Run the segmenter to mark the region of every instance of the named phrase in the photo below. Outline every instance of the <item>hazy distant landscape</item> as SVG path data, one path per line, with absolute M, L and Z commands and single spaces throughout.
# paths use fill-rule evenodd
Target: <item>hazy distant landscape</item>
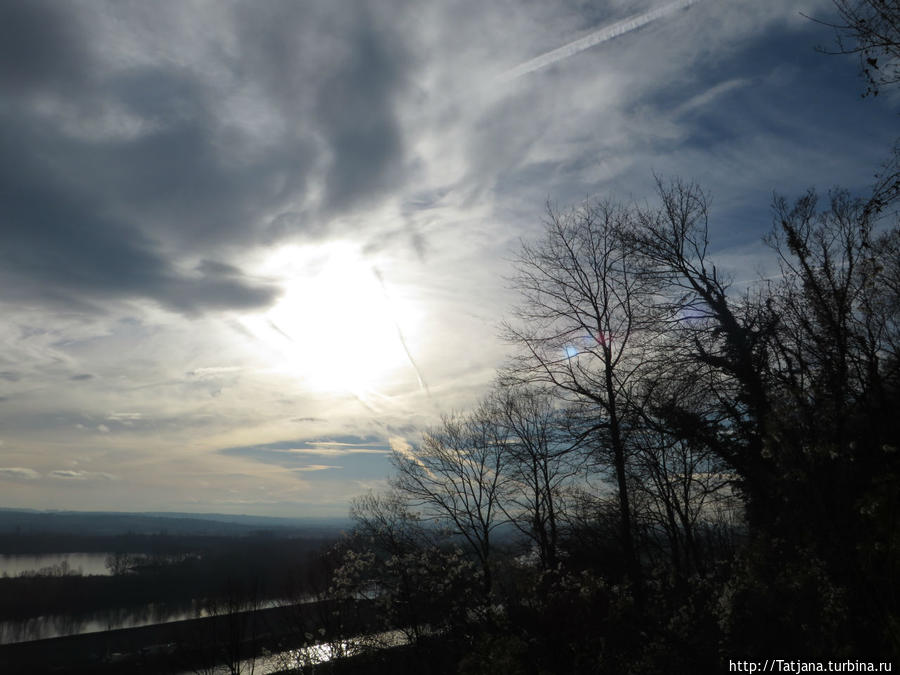
M 41 552 L 38 535 L 46 533 L 55 535 L 58 541 L 67 534 L 86 539 L 96 536 L 171 534 L 176 535 L 219 535 L 236 536 L 262 532 L 277 533 L 288 536 L 326 532 L 348 526 L 353 522 L 347 517 L 317 518 L 295 518 L 195 513 L 145 513 L 79 512 L 0 509 L 0 536 L 27 535 L 21 542 L 29 541 L 32 548 L 20 552 Z M 93 551 L 98 549 L 64 549 L 61 543 L 53 543 L 47 551 L 85 550 Z

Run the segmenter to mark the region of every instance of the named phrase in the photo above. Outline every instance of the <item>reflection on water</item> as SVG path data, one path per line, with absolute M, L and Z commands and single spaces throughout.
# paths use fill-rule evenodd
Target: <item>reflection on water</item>
M 367 650 L 401 646 L 409 642 L 407 634 L 399 629 L 375 634 L 363 635 L 358 637 L 334 642 L 311 643 L 304 647 L 273 654 L 268 654 L 252 659 L 243 660 L 236 669 L 230 666 L 221 666 L 202 671 L 212 674 L 238 672 L 244 672 L 264 675 L 313 667 L 336 658 L 340 658 L 359 654 Z M 197 671 L 187 671 L 178 675 L 192 675 Z M 311 641 L 316 637 L 308 633 L 306 638 Z
M 328 643 L 318 643 L 272 655 L 256 660 L 257 668 L 261 667 L 263 673 L 273 673 L 285 670 L 292 670 L 324 663 L 333 659 L 351 656 L 369 650 L 400 646 L 408 643 L 408 635 L 399 629 L 385 632 L 361 636 L 351 639 Z
M 27 554 L 0 554 L 0 576 L 14 577 L 23 574 L 36 574 L 44 572 L 57 576 L 64 574 L 98 575 L 107 576 L 111 574 L 106 565 L 107 553 L 75 553 Z
M 5 644 L 126 628 L 132 628 L 202 617 L 206 615 L 200 601 L 194 601 L 186 606 L 176 607 L 153 604 L 139 608 L 113 609 L 74 615 L 58 615 L 33 617 L 25 620 L 0 622 L 0 644 Z
M 134 628 L 210 616 L 205 601 L 195 600 L 183 607 L 151 605 L 138 609 L 121 609 L 96 612 L 73 616 L 42 616 L 20 621 L 0 622 L 0 644 L 6 644 L 126 628 Z M 409 640 L 406 631 L 394 630 L 331 642 L 315 642 L 321 635 L 306 634 L 307 645 L 278 653 L 270 653 L 241 662 L 238 672 L 273 673 L 321 664 L 333 659 L 355 655 L 373 649 L 380 649 L 407 644 Z M 263 609 L 285 605 L 284 601 L 273 600 L 261 604 L 258 608 Z M 227 669 L 220 670 L 204 670 L 209 673 L 233 672 Z M 316 601 L 310 597 L 301 599 L 302 603 Z
M 4 644 L 129 628 L 135 628 L 211 616 L 207 602 L 203 600 L 194 600 L 181 606 L 153 604 L 137 608 L 112 609 L 74 615 L 62 615 L 40 616 L 22 620 L 0 622 L 0 644 Z M 287 604 L 282 600 L 271 600 L 259 603 L 257 609 L 267 609 Z M 313 598 L 304 598 L 300 602 L 310 602 Z

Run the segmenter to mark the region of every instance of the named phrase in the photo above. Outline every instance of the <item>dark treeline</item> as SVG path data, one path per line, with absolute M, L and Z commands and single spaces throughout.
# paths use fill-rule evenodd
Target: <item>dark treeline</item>
M 896 661 L 900 655 L 900 233 L 897 222 L 897 148 L 871 195 L 857 198 L 843 190 L 775 198 L 768 243 L 780 272 L 748 286 L 735 286 L 714 261 L 708 196 L 698 184 L 658 178 L 656 200 L 645 205 L 597 199 L 567 212 L 549 208 L 541 239 L 521 245 L 511 282 L 520 297 L 504 327 L 512 352 L 493 389 L 474 409 L 448 415 L 411 447 L 395 451 L 391 492 L 361 496 L 351 508 L 357 528 L 331 555 L 333 597 L 379 605 L 382 630 L 400 630 L 408 643 L 401 666 L 410 672 L 603 673 L 724 672 L 737 660 Z M 860 53 L 871 94 L 897 83 L 896 50 L 900 14 L 893 2 L 835 2 L 846 24 L 837 27 L 842 50 Z M 378 662 L 390 640 L 368 637 L 357 641 Z M 496 536 L 510 526 L 520 535 L 515 542 Z
M 151 513 L 86 512 L 57 511 L 53 512 L 27 511 L 12 509 L 0 509 L 0 536 L 7 534 L 42 534 L 51 535 L 118 536 L 124 533 L 149 535 L 160 534 L 187 536 L 240 536 L 266 531 L 283 536 L 315 536 L 324 532 L 328 533 L 347 524 L 344 519 L 324 518 L 285 518 L 215 514 Z M 64 549 L 56 548 L 47 552 L 58 552 Z

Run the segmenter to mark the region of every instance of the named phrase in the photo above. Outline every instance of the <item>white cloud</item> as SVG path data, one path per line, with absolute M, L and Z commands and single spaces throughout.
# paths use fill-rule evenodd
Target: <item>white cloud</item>
M 393 451 L 396 452 L 406 458 L 411 459 L 415 459 L 415 455 L 413 452 L 413 447 L 404 437 L 394 436 L 389 439 L 390 445 Z
M 719 97 L 732 90 L 750 85 L 751 81 L 745 78 L 735 78 L 718 83 L 704 91 L 691 98 L 676 108 L 673 112 L 673 116 L 680 116 L 686 113 L 709 105 Z
M 17 480 L 35 480 L 40 478 L 41 474 L 29 468 L 15 467 L 0 467 L 0 478 L 3 478 Z
M 345 448 L 327 447 L 326 446 L 314 448 L 296 448 L 289 451 L 293 454 L 304 454 L 328 457 L 341 457 L 350 455 L 365 454 L 371 454 L 380 455 L 389 454 L 389 451 L 375 448 L 357 448 L 351 447 Z
M 104 472 L 95 472 L 71 470 L 53 470 L 48 475 L 50 477 L 63 480 L 102 480 L 107 481 L 118 480 L 118 476 Z
M 107 418 L 108 420 L 125 424 L 129 424 L 136 421 L 143 419 L 143 414 L 139 412 L 113 412 Z
M 205 367 L 197 368 L 187 373 L 190 376 L 201 377 L 199 378 L 213 377 L 240 372 L 243 368 L 240 366 L 211 366 Z

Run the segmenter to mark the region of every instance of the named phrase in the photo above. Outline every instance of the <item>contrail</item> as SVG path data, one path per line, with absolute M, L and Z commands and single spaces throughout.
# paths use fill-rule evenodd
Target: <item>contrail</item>
M 398 338 L 403 349 L 417 377 L 420 389 L 424 389 L 430 400 L 431 397 L 430 391 L 409 349 L 399 323 L 396 318 L 392 314 L 391 318 L 396 329 Z M 378 268 L 373 266 L 372 270 L 381 285 L 382 291 L 389 307 L 391 307 L 390 298 L 381 272 Z
M 693 5 L 700 0 L 677 0 L 661 7 L 628 18 L 603 28 L 575 41 L 551 51 L 547 52 L 508 71 L 500 77 L 500 81 L 509 81 L 546 67 L 561 60 L 568 58 L 580 52 L 635 30 L 676 11 Z
M 294 339 L 289 335 L 270 319 L 268 321 L 269 326 L 289 341 L 294 343 Z

